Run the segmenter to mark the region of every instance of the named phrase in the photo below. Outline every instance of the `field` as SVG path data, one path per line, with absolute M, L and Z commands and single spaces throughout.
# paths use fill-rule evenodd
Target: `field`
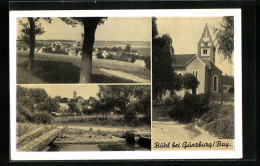
M 150 56 L 150 43 L 148 42 L 129 41 L 128 41 L 95 41 L 94 46 L 94 48 L 103 48 L 108 47 L 106 48 L 119 47 L 119 46 L 123 49 L 125 49 L 126 45 L 129 44 L 130 44 L 132 49 L 137 50 L 139 54 L 146 56 Z M 45 47 L 50 46 L 51 41 L 52 42 L 59 41 L 63 44 L 70 46 L 77 44 L 77 41 L 63 40 L 37 40 L 36 43 L 36 47 Z M 17 40 L 17 47 L 20 48 L 24 48 L 28 49 L 29 47 L 25 42 L 21 40 Z M 81 43 L 83 42 L 81 41 L 80 41 Z
M 36 80 L 35 84 L 36 83 L 79 83 L 80 64 L 81 58 L 77 57 L 73 57 L 64 55 L 55 54 L 39 53 L 35 53 L 35 75 L 29 75 L 26 70 L 26 67 L 28 63 L 28 51 L 17 51 L 17 72 L 19 76 L 18 79 L 18 83 L 35 83 L 33 82 L 28 82 L 28 80 Z M 110 83 L 124 83 L 135 82 L 126 78 L 120 78 L 113 75 L 109 75 L 109 74 L 98 69 L 105 69 L 119 71 L 126 73 L 148 80 L 150 80 L 150 71 L 144 67 L 137 64 L 132 63 L 113 60 L 101 59 L 93 59 L 92 66 L 92 82 L 103 83 L 107 82 Z
M 126 126 L 126 123 L 123 115 L 107 115 L 107 120 L 105 115 L 99 114 L 98 115 L 94 114 L 96 115 L 90 115 L 72 116 L 68 116 L 54 117 L 54 121 L 59 124 L 64 125 L 62 124 L 77 125 L 83 125 L 104 126 Z M 143 114 L 139 114 L 137 118 L 140 121 L 144 116 Z M 144 123 L 140 122 L 136 124 L 139 125 L 144 125 Z

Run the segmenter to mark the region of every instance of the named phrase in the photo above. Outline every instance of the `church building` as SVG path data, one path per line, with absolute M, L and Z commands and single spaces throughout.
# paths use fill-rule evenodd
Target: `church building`
M 196 90 L 196 94 L 208 94 L 212 100 L 213 99 L 220 100 L 221 97 L 223 97 L 223 92 L 228 94 L 229 89 L 233 87 L 234 88 L 234 76 L 223 76 L 221 71 L 215 64 L 215 47 L 209 31 L 207 23 L 198 42 L 198 50 L 197 54 L 175 54 L 175 63 L 173 63 L 174 72 L 184 75 L 186 73 L 190 73 L 194 74 L 197 78 L 199 82 L 198 88 Z M 177 91 L 176 92 L 177 95 L 183 96 L 187 93 L 191 93 L 191 90 L 185 90 Z

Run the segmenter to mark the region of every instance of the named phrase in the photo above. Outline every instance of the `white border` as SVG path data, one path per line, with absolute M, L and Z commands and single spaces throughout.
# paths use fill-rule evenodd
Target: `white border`
M 242 57 L 241 48 L 241 9 L 194 9 L 190 10 L 184 9 L 171 9 L 169 10 L 87 10 L 83 10 L 75 11 L 77 10 L 59 11 L 10 11 L 10 27 L 9 31 L 10 37 L 10 118 L 11 126 L 10 124 L 11 144 L 11 160 L 97 160 L 128 159 L 219 159 L 242 158 L 242 65 L 241 61 Z M 153 17 L 151 16 L 160 17 L 209 17 L 230 16 L 234 16 L 235 28 L 234 58 L 235 98 L 235 133 L 234 150 L 214 150 L 208 151 L 204 150 L 196 151 L 151 151 L 147 152 L 137 151 L 132 152 L 128 151 L 118 152 L 102 152 L 104 151 L 96 152 L 17 152 L 16 149 L 16 45 L 17 23 L 16 19 L 19 17 L 83 17 L 81 16 L 116 17 Z

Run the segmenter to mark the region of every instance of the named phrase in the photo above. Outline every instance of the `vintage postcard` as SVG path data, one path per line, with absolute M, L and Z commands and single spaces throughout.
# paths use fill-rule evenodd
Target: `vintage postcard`
M 211 159 L 242 158 L 242 104 L 241 47 L 241 9 L 172 10 L 124 10 L 38 11 L 10 11 L 10 82 L 11 160 L 81 160 L 144 159 Z

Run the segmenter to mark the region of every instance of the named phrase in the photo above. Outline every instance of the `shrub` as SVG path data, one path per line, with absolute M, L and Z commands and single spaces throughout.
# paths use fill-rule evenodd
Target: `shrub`
M 24 115 L 19 112 L 17 112 L 17 122 L 27 122 L 27 121 Z
M 151 69 L 150 65 L 151 67 L 150 61 L 150 57 L 148 56 L 147 55 L 144 59 L 145 64 L 146 68 L 146 69 L 150 70 Z
M 26 120 L 30 121 L 33 121 L 32 114 L 32 113 L 26 106 L 18 104 L 17 106 L 17 110 L 19 119 L 20 121 L 23 116 Z
M 34 111 L 34 112 L 30 110 L 25 106 L 20 104 L 18 104 L 17 107 L 17 121 L 20 122 L 34 122 L 39 124 L 40 123 L 51 123 L 53 119 L 53 118 L 50 114 L 46 112 L 42 112 Z
M 233 106 L 223 106 L 215 104 L 211 104 L 210 106 L 210 110 L 202 115 L 198 124 L 198 126 L 202 127 L 206 130 L 212 133 L 221 138 L 229 139 L 233 139 L 234 137 L 234 110 Z
M 97 58 L 100 59 L 104 59 L 104 57 L 101 52 L 98 52 L 97 54 Z
M 178 121 L 184 122 L 188 123 L 194 121 L 195 118 L 199 118 L 201 115 L 209 110 L 208 103 L 208 97 L 203 95 L 198 95 L 186 94 L 183 99 L 184 100 L 176 100 L 173 105 L 175 107 L 170 111 L 169 116 Z
M 32 114 L 33 122 L 35 122 L 39 124 L 42 123 L 44 124 L 53 122 L 53 118 L 49 113 L 45 112 L 36 112 Z
M 112 60 L 116 58 L 111 54 L 109 53 L 106 58 L 107 59 L 112 59 Z

